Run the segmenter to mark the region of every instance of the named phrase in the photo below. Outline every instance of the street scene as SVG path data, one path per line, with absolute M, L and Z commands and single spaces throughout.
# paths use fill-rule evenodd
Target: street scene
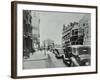
M 89 13 L 88 13 L 62 12 L 44 11 L 25 10 L 23 10 L 23 69 L 32 69 L 51 68 L 56 68 L 71 67 L 86 66 L 90 66 L 91 64 L 91 24 L 91 17 Z

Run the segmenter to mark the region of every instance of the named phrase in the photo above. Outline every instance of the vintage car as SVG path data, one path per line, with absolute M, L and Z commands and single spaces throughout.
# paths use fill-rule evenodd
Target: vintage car
M 63 49 L 61 48 L 57 48 L 53 50 L 53 52 L 55 55 L 55 57 L 59 59 L 62 58 L 62 57 L 64 53 Z
M 79 59 L 78 63 L 79 63 L 80 66 L 89 66 L 90 64 L 91 53 L 91 49 L 90 46 L 86 45 L 72 45 L 67 47 L 63 56 L 63 59 L 64 63 L 65 63 L 69 66 L 75 66 L 73 65 L 74 63 L 73 62 L 68 55 L 69 55 L 69 51 L 70 52 L 74 55 L 78 55 Z

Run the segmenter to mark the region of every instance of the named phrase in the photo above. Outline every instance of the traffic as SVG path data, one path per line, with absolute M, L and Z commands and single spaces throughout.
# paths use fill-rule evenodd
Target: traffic
M 91 51 L 91 50 L 90 46 L 82 45 L 74 45 L 66 47 L 66 49 L 62 49 L 58 48 L 59 49 L 54 49 L 52 50 L 55 55 L 56 58 L 58 59 L 62 59 L 65 64 L 70 67 L 75 66 L 89 66 L 91 64 L 90 60 L 91 54 L 90 55 Z

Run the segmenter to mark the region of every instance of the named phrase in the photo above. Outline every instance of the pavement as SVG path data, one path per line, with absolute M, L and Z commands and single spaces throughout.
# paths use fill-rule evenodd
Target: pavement
M 29 61 L 34 60 L 32 61 L 37 60 L 47 59 L 48 57 L 48 55 L 44 54 L 44 51 L 38 51 L 36 52 L 32 53 L 34 54 L 30 53 L 30 57 L 28 59 L 24 59 L 24 61 L 26 61 L 31 60 Z
M 23 69 L 36 69 L 39 68 L 37 69 L 42 68 L 53 68 L 62 67 L 66 67 L 65 63 L 63 63 L 62 59 L 57 59 L 53 53 L 49 51 L 38 51 L 34 53 L 32 54 L 34 55 L 30 54 L 30 58 L 26 59 L 24 59 L 23 64 Z

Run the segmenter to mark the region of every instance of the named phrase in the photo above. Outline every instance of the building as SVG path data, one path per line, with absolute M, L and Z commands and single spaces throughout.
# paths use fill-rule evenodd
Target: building
M 83 45 L 83 38 L 84 34 L 83 33 L 83 29 L 81 28 L 79 23 L 78 22 L 74 22 L 72 23 L 71 23 L 66 26 L 64 24 L 63 28 L 62 39 L 63 48 L 64 48 L 71 45 Z
M 81 28 L 85 29 L 84 30 L 84 40 L 83 45 L 90 45 L 91 43 L 91 19 L 90 14 L 85 14 L 87 15 L 84 15 L 82 19 L 79 21 Z
M 84 36 L 84 32 L 83 28 L 81 28 L 80 24 L 77 22 L 72 22 L 74 23 L 70 23 L 69 25 L 63 27 L 62 41 L 63 47 L 64 48 L 68 47 L 66 46 L 75 45 L 83 45 Z
M 40 32 L 39 27 L 40 21 L 38 13 L 35 11 L 31 11 L 32 21 L 31 19 L 32 31 L 32 45 L 33 49 L 38 50 L 40 47 Z
M 72 27 L 71 31 L 70 35 L 71 33 L 70 38 L 71 45 L 83 45 L 84 35 L 83 31 L 84 33 L 84 31 L 81 27 L 79 23 L 77 22 L 72 23 L 74 24 L 73 29 Z
M 43 45 L 45 49 L 50 50 L 54 48 L 54 44 L 55 45 L 53 40 L 49 39 L 43 41 Z
M 90 25 L 91 27 L 90 22 L 90 14 L 85 14 L 87 15 L 84 15 L 82 19 L 79 20 L 79 22 L 73 22 L 72 24 L 72 22 L 67 25 L 63 25 L 62 40 L 63 49 L 64 48 L 68 47 L 66 46 L 75 45 L 90 45 L 91 39 L 91 30 Z
M 73 27 L 72 23 L 68 24 L 70 25 L 63 25 L 62 40 L 62 44 L 64 48 L 65 47 L 71 44 L 70 41 L 71 30 Z
M 31 11 L 27 10 L 23 10 L 23 55 L 25 56 L 29 56 L 29 54 L 32 50 L 32 31 L 31 20 L 32 18 L 30 14 L 31 14 Z

